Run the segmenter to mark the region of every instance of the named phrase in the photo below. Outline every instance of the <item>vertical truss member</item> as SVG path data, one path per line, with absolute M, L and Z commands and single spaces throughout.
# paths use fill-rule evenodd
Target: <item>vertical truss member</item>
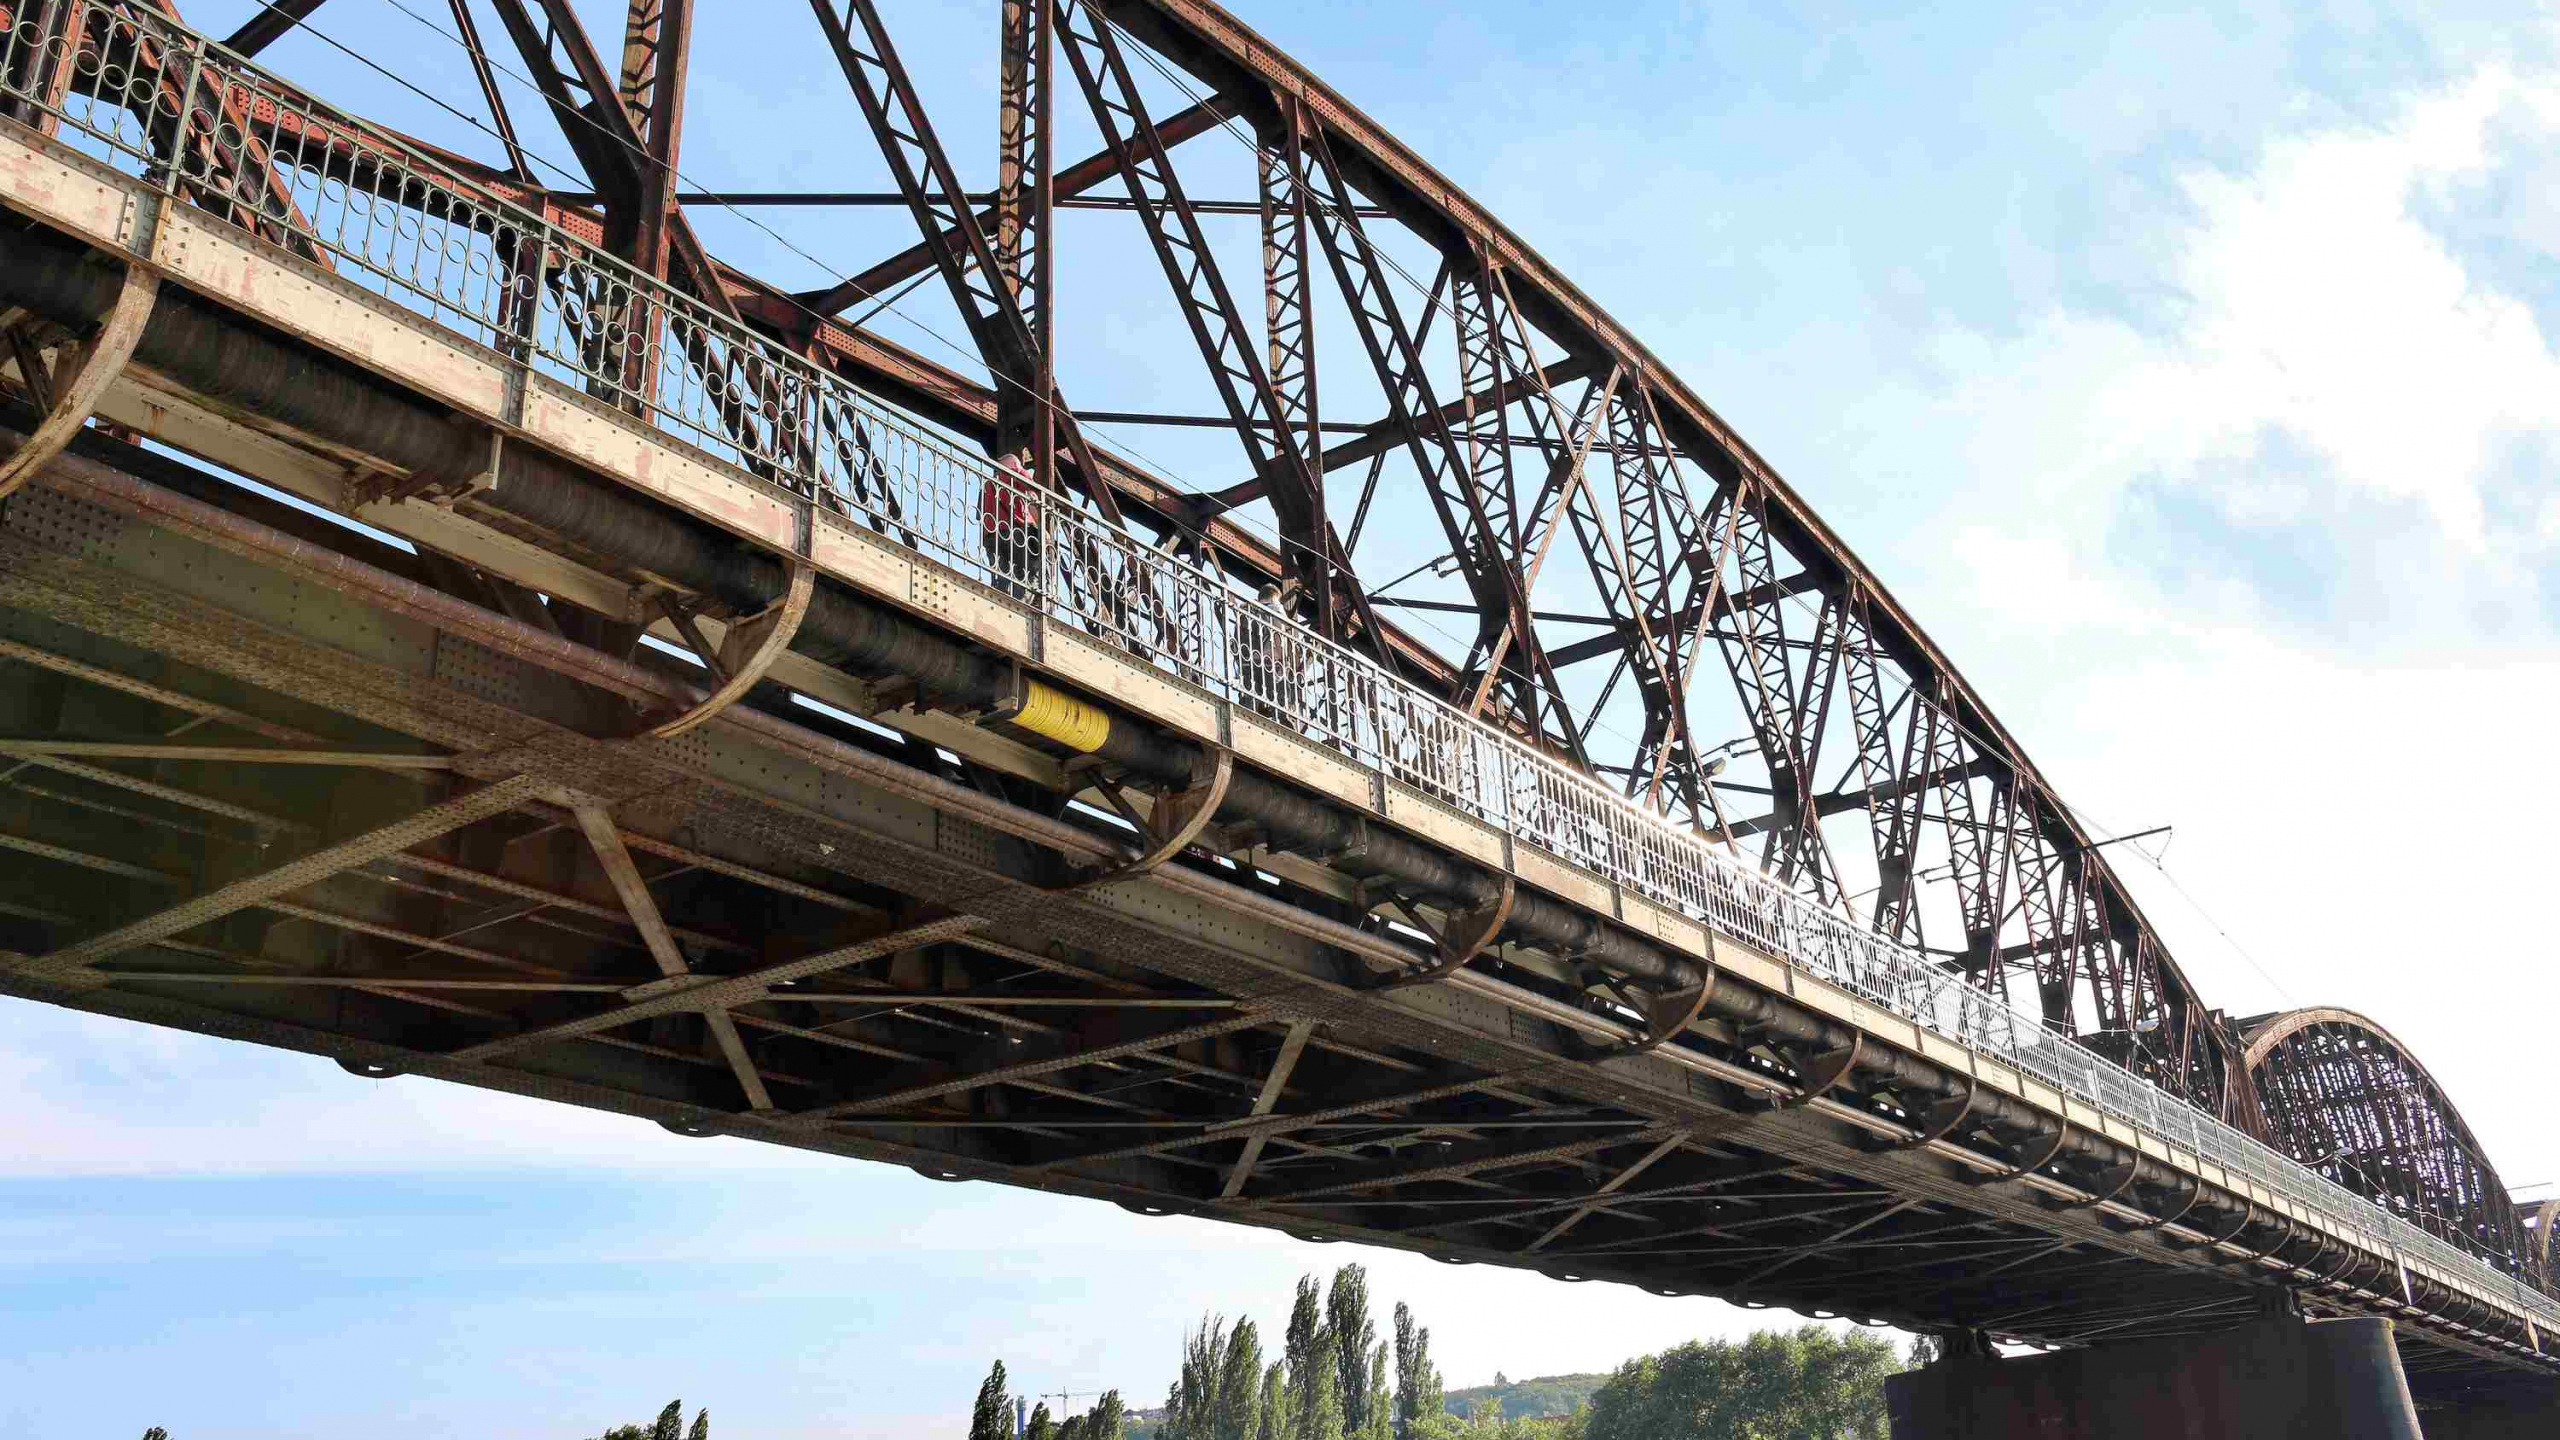
M 1123 523 L 1117 500 L 1083 434 L 1053 382 L 1044 388 L 1041 377 L 1055 373 L 1016 294 L 1015 277 L 1002 265 L 924 111 L 876 7 L 867 0 L 852 0 L 840 15 L 832 0 L 812 0 L 812 7 L 977 348 L 1001 392 L 1009 388 L 1046 410 L 1079 477 L 1079 488 L 1109 524 Z M 1037 253 L 1043 264 L 1051 247 L 1040 243 Z M 1000 425 L 990 452 L 1004 442 Z
M 1282 96 L 1278 121 L 1264 125 L 1257 136 L 1257 171 L 1265 301 L 1266 375 L 1280 425 L 1273 441 L 1285 453 L 1284 475 L 1310 485 L 1312 506 L 1282 508 L 1283 567 L 1306 561 L 1299 575 L 1321 634 L 1340 639 L 1336 574 L 1350 571 L 1347 553 L 1335 564 L 1336 542 L 1326 510 L 1307 207 L 1306 152 L 1298 137 L 1309 122 L 1296 96 Z M 1311 513 L 1292 517 L 1298 507 Z
M 1480 628 L 1462 672 L 1460 706 L 1472 715 L 1483 715 L 1506 672 L 1528 704 L 1520 717 L 1531 735 L 1551 738 L 1587 765 L 1579 731 L 1533 622 L 1532 597 L 1568 487 L 1580 494 L 1582 468 L 1606 401 L 1593 408 L 1592 396 L 1608 387 L 1585 387 L 1585 412 L 1567 415 L 1551 387 L 1499 266 L 1480 248 L 1463 263 L 1446 266 L 1460 364 L 1462 429 L 1467 467 L 1519 604 L 1490 629 Z M 1525 510 L 1520 506 L 1514 460 L 1518 440 L 1510 421 L 1517 405 L 1532 449 L 1549 462 L 1538 493 Z
M 1054 209 L 1051 10 L 1040 0 L 1004 0 L 1001 12 L 999 84 L 999 156 L 994 243 L 999 275 L 1025 318 L 1035 369 L 1028 388 L 998 387 L 994 450 L 1006 456 L 1028 448 L 1034 484 L 1042 491 L 1055 491 L 1055 412 L 1039 399 L 1055 392 L 1052 260 Z
M 1407 325 L 1393 296 L 1386 263 L 1363 225 L 1349 185 L 1322 126 L 1312 126 L 1298 136 L 1313 162 L 1304 171 L 1311 189 L 1309 213 L 1409 455 L 1424 485 L 1477 611 L 1480 636 L 1488 637 L 1508 623 L 1527 634 L 1528 606 L 1515 555 L 1495 532 L 1447 421 L 1451 413 L 1438 403 L 1423 363 L 1416 332 Z M 1561 694 L 1538 694 L 1552 679 L 1513 671 L 1514 710 L 1522 717 L 1537 714 L 1545 702 L 1569 713 Z
M 1764 495 L 1748 488 L 1733 502 L 1737 587 L 1723 608 L 1727 622 L 1717 628 L 1718 640 L 1754 737 L 1768 767 L 1774 814 L 1764 842 L 1763 867 L 1821 900 L 1845 893 L 1821 833 L 1813 793 L 1813 762 L 1826 727 L 1844 646 L 1839 601 L 1826 595 L 1802 677 L 1797 675 L 1786 631 L 1785 608 L 1792 588 L 1780 581 Z

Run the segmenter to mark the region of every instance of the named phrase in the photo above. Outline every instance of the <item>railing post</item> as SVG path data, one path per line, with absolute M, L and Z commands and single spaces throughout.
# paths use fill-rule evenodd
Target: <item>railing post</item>
M 205 65 L 207 39 L 180 29 L 177 33 L 185 47 L 187 56 L 186 75 L 179 89 L 168 160 L 161 187 L 164 194 L 173 201 L 178 197 L 182 175 L 189 152 L 187 141 L 194 113 L 194 103 Z M 220 123 L 218 113 L 206 142 L 209 148 L 218 148 L 220 141 Z M 167 42 L 162 42 L 164 55 Z
M 1056 531 L 1059 523 L 1054 515 L 1058 502 L 1050 492 L 1043 491 L 1035 512 L 1037 527 L 1035 542 L 1037 547 L 1038 579 L 1030 599 L 1045 619 L 1054 613 L 1063 614 L 1067 608 L 1062 605 L 1052 608 L 1052 587 L 1058 584 L 1059 565 Z

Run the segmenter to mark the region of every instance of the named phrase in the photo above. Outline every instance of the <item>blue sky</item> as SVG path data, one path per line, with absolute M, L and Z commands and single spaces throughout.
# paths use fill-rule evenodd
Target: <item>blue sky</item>
M 1731 418 L 1868 559 L 2090 819 L 2113 832 L 2176 824 L 2164 873 L 2127 854 L 2121 867 L 2207 996 L 2241 1014 L 2316 1000 L 2374 1012 L 2436 1069 L 2515 1184 L 2560 1179 L 2560 1141 L 2529 1080 L 2554 957 L 2541 912 L 2552 848 L 2532 778 L 2560 689 L 2560 355 L 2555 16 L 2512 6 L 1870 7 L 1547 6 L 1319 3 L 1242 12 L 1503 217 Z M 328 1065 L 18 1005 L 0 1008 L 0 1349 L 21 1358 L 0 1394 L 0 1430 L 105 1435 L 163 1422 L 183 1440 L 397 1431 L 574 1437 L 685 1395 L 735 1435 L 905 1436 L 964 1409 L 986 1359 L 1001 1352 L 1026 1388 L 1162 1394 L 1181 1325 L 1209 1305 L 1276 1318 L 1290 1279 L 1349 1251 L 723 1143 L 418 1081 L 359 1086 Z M 884 176 L 796 2 L 718 5 L 697 43 L 686 170 L 709 186 L 877 188 Z M 1368 1254 L 1382 1292 L 1415 1300 L 1452 1382 L 1584 1367 L 1753 1321 L 1728 1308 Z M 1081 405 L 1205 409 L 1187 341 L 1152 317 L 1068 311 Z M 887 5 L 940 123 L 971 156 L 991 149 L 992 4 Z M 900 215 L 880 211 L 796 226 L 798 256 L 729 216 L 703 217 L 716 248 L 798 281 L 906 243 Z M 460 104 L 472 91 L 442 44 L 383 0 L 332 0 L 317 23 Z M 323 94 L 424 124 L 424 108 L 299 37 L 273 61 Z M 1061 253 L 1098 283 L 1128 262 L 1119 217 L 1073 216 Z M 1124 437 L 1177 474 L 1207 482 L 1178 431 Z M 188 13 L 222 31 L 250 7 L 199 0 Z M 567 151 L 521 104 L 536 149 Z

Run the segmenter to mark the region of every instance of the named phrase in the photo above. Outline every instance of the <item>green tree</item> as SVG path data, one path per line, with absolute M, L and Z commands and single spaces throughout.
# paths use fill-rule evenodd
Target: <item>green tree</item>
M 1055 1423 L 1044 1399 L 1032 1411 L 1024 1427 L 1022 1440 L 1055 1440 Z
M 682 1440 L 683 1420 L 681 1398 L 671 1401 L 663 1408 L 649 1431 L 649 1440 Z
M 1220 1423 L 1225 1406 L 1223 1388 L 1228 1376 L 1228 1355 L 1234 1339 L 1223 1317 L 1205 1317 L 1187 1336 L 1179 1375 L 1168 1395 L 1167 1418 L 1158 1440 L 1221 1440 Z M 1249 1322 L 1239 1323 L 1238 1332 L 1250 1335 Z
M 1338 1353 L 1336 1338 L 1329 1326 L 1318 1331 L 1309 1368 L 1308 1382 L 1302 1395 L 1293 1401 L 1294 1423 L 1293 1440 L 1349 1440 L 1340 1397 L 1340 1371 L 1334 1360 Z
M 1881 1382 L 1902 1363 L 1891 1343 L 1862 1332 L 1840 1335 L 1810 1324 L 1791 1332 L 1762 1331 L 1739 1343 L 1720 1341 L 1693 1342 L 1624 1364 L 1593 1396 L 1584 1418 L 1583 1440 L 1871 1440 L 1886 1436 Z
M 1126 1411 L 1120 1392 L 1115 1388 L 1104 1393 L 1086 1417 L 1084 1440 L 1122 1440 L 1126 1421 Z
M 1275 1360 L 1266 1367 L 1262 1380 L 1255 1435 L 1255 1440 L 1288 1440 L 1291 1432 L 1290 1397 L 1287 1385 L 1287 1368 L 1284 1361 Z
M 1418 1325 L 1409 1307 L 1400 1301 L 1392 1314 L 1396 1372 L 1395 1415 L 1399 1440 L 1419 1440 L 1415 1427 L 1445 1411 L 1445 1386 L 1429 1355 L 1430 1330 Z
M 170 1440 L 166 1428 L 154 1425 L 148 1428 L 143 1435 L 142 1440 Z
M 707 1407 L 698 1409 L 694 1423 L 688 1433 L 688 1440 L 709 1440 L 708 1414 Z
M 1261 1402 L 1261 1384 L 1264 1368 L 1257 1326 L 1250 1320 L 1238 1320 L 1229 1335 L 1216 1387 L 1216 1395 L 1213 1411 L 1213 1440 L 1256 1440 Z
M 1382 1342 L 1371 1349 L 1368 1375 L 1365 1387 L 1366 1428 L 1361 1432 L 1363 1440 L 1394 1440 L 1392 1389 L 1389 1380 L 1389 1347 Z
M 1006 1391 L 1007 1377 L 1003 1363 L 999 1358 L 993 1364 L 976 1397 L 968 1440 L 1008 1440 L 1011 1428 L 1009 1422 L 1010 1399 Z
M 1289 1422 L 1286 1440 L 1342 1440 L 1338 1374 L 1332 1332 L 1324 1325 L 1321 1287 L 1313 1275 L 1300 1278 L 1285 1338 Z
M 1945 1356 L 1948 1348 L 1945 1341 L 1937 1335 L 1924 1332 L 1915 1336 L 1908 1352 L 1906 1368 L 1917 1369 L 1932 1363 Z
M 1336 1271 L 1327 1300 L 1326 1323 L 1336 1340 L 1336 1359 L 1343 1434 L 1350 1437 L 1366 1437 L 1370 1430 L 1369 1378 L 1372 1345 L 1376 1343 L 1375 1325 L 1371 1320 L 1366 1270 L 1359 1264 L 1346 1264 Z

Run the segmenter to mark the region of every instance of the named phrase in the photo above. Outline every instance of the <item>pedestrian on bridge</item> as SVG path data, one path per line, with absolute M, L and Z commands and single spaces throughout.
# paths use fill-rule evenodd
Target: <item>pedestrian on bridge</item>
M 982 543 L 990 571 L 999 587 L 1016 598 L 1034 604 L 1037 600 L 1041 545 L 1039 507 L 1035 497 L 1036 481 L 1024 451 L 1002 455 L 994 472 L 983 483 L 978 506 Z

